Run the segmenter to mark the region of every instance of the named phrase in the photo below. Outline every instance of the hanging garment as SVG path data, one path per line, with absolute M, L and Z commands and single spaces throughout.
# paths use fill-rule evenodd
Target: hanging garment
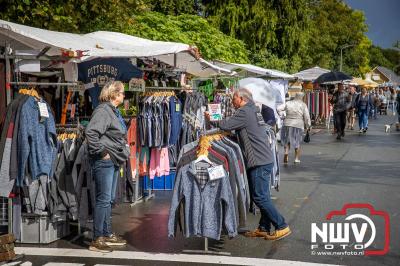
M 0 187 L 0 197 L 8 197 L 14 185 L 15 180 L 16 176 L 14 172 L 12 166 L 16 163 L 11 160 L 17 155 L 18 150 L 16 146 L 17 135 L 18 131 L 15 131 L 16 124 L 19 125 L 19 116 L 21 108 L 28 98 L 30 96 L 24 95 L 18 95 L 16 99 L 8 106 L 7 111 L 6 117 L 3 124 L 3 129 L 1 134 L 0 147 L 0 183 L 2 184 Z
M 34 180 L 41 175 L 51 176 L 53 174 L 52 163 L 56 156 L 56 144 L 57 142 L 56 137 L 55 122 L 50 108 L 47 103 L 43 102 L 47 106 L 49 118 L 45 118 L 41 121 L 38 104 L 34 97 L 29 97 L 22 107 L 20 116 L 18 138 L 18 165 L 19 165 L 17 181 L 17 185 L 22 185 L 24 177 L 25 169 L 26 167 Z
M 138 142 L 137 135 L 137 122 L 136 118 L 132 118 L 130 124 L 129 129 L 128 127 L 127 138 L 128 144 L 130 148 L 129 162 L 131 171 L 131 176 L 136 179 L 137 171 L 137 158 L 138 154 L 137 149 L 137 140 Z
M 218 165 L 223 165 L 225 170 L 228 173 L 230 186 L 235 199 L 234 201 L 237 223 L 240 227 L 244 227 L 246 222 L 247 217 L 246 213 L 250 205 L 250 195 L 248 187 L 248 180 L 247 180 L 242 152 L 238 144 L 225 137 L 218 141 L 212 141 L 208 154 L 208 158 L 214 163 Z M 196 142 L 189 143 L 182 147 L 178 159 L 177 172 L 183 166 L 188 164 L 197 158 L 197 152 L 199 141 L 194 141 Z M 228 162 L 228 166 L 225 166 L 226 162 Z
M 150 149 L 147 147 L 140 147 L 139 145 L 139 174 L 140 176 L 144 176 L 148 175 L 149 171 L 150 159 Z
M 151 149 L 150 162 L 149 175 L 150 179 L 154 179 L 157 175 L 157 177 L 168 175 L 170 174 L 169 158 L 168 153 L 168 148 L 156 149 L 158 148 L 153 148 Z
M 198 163 L 193 162 L 181 167 L 177 174 L 174 189 L 169 215 L 168 226 L 168 235 L 171 237 L 175 236 L 178 220 L 179 210 L 182 205 L 184 216 L 184 233 L 185 237 L 197 236 L 210 238 L 219 240 L 221 233 L 223 223 L 228 233 L 229 237 L 235 237 L 237 234 L 237 226 L 234 199 L 229 182 L 228 174 L 225 172 L 223 177 L 215 180 L 210 180 L 208 173 L 209 164 L 201 162 Z

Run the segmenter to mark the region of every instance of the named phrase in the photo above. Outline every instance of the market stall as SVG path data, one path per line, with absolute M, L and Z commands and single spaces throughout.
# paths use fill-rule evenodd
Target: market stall
M 183 89 L 185 100 L 192 99 L 192 92 L 188 86 L 187 76 L 207 77 L 215 75 L 229 75 L 233 72 L 214 65 L 201 58 L 196 49 L 184 44 L 165 42 L 157 42 L 113 32 L 98 32 L 82 35 L 43 30 L 0 20 L 0 36 L 6 45 L 1 56 L 5 61 L 6 74 L 5 85 L 8 107 L 7 111 L 8 123 L 2 125 L 2 143 L 11 147 L 16 140 L 26 140 L 28 136 L 24 132 L 31 134 L 41 143 L 48 143 L 48 146 L 38 145 L 42 148 L 47 147 L 49 156 L 44 163 L 38 160 L 37 167 L 47 169 L 39 177 L 31 161 L 27 167 L 18 157 L 31 160 L 34 156 L 32 147 L 24 154 L 17 152 L 3 155 L 1 177 L 5 184 L 9 184 L 2 193 L 2 200 L 9 197 L 14 199 L 4 206 L 14 206 L 1 211 L 7 212 L 8 231 L 13 232 L 21 243 L 49 243 L 67 234 L 68 221 L 78 221 L 79 226 L 87 227 L 92 208 L 94 191 L 90 176 L 88 157 L 85 146 L 82 126 L 90 117 L 91 112 L 97 105 L 96 100 L 101 87 L 109 80 L 119 80 L 126 83 L 126 92 L 128 96 L 123 108 L 131 141 L 131 157 L 121 171 L 120 200 L 136 203 L 139 199 L 143 181 L 139 178 L 141 169 L 153 180 L 159 175 L 169 173 L 168 168 L 158 172 L 148 173 L 151 167 L 159 170 L 160 158 L 162 154 L 170 153 L 169 148 L 181 140 L 180 129 L 176 128 L 168 132 L 160 143 L 142 143 L 138 141 L 142 136 L 137 128 L 146 94 L 143 94 L 144 89 L 153 96 L 159 97 L 161 103 L 168 97 L 169 103 L 164 107 L 169 108 L 170 113 L 165 113 L 165 127 L 167 128 L 181 119 L 198 126 L 194 121 L 190 110 L 183 112 L 186 105 L 179 98 Z M 40 129 L 35 131 L 21 127 L 14 130 L 14 138 L 9 138 L 11 124 L 25 125 L 22 118 L 38 124 L 31 127 Z M 167 147 L 159 153 L 157 148 L 146 153 L 143 149 Z M 25 170 L 31 178 L 25 181 Z M 173 185 L 173 180 L 169 179 L 169 190 Z M 17 120 L 17 113 L 27 114 L 22 116 Z M 8 165 L 12 166 L 12 171 L 5 170 Z M 165 94 L 169 91 L 177 91 L 170 95 Z M 33 107 L 35 112 L 29 111 L 28 107 Z M 151 188 L 146 195 L 151 197 Z M 28 196 L 34 193 L 34 200 Z M 47 199 L 38 202 L 36 198 Z M 44 228 L 45 223 L 52 226 Z M 32 236 L 26 232 L 35 232 Z M 12 164 L 17 162 L 17 168 Z M 34 108 L 39 104 L 40 109 Z M 15 161 L 10 159 L 16 157 Z

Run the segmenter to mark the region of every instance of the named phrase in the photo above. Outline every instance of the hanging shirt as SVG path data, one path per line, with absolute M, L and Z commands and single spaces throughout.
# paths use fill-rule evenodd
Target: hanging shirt
M 125 82 L 127 82 L 132 78 L 142 78 L 143 75 L 141 70 L 136 67 L 126 58 L 107 58 L 105 59 L 101 58 L 83 62 L 78 64 L 78 80 L 83 82 L 88 90 L 89 88 L 89 93 L 92 103 L 93 110 L 99 103 L 98 97 L 99 97 L 102 87 L 108 82 L 114 80 Z

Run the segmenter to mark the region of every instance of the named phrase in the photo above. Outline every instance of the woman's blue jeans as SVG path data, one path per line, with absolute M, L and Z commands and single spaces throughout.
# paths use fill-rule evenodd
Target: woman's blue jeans
M 111 160 L 95 160 L 91 162 L 92 166 L 92 172 L 95 183 L 95 200 L 94 219 L 93 224 L 94 230 L 94 239 L 104 236 L 106 237 L 112 234 L 111 227 L 111 204 L 115 197 L 115 193 L 119 167 L 114 164 Z
M 368 126 L 368 114 L 366 109 L 364 110 L 359 110 L 358 114 L 359 118 L 359 128 L 362 129 L 366 129 Z
M 259 222 L 259 229 L 270 232 L 272 223 L 276 230 L 280 230 L 288 226 L 286 223 L 284 218 L 278 211 L 275 207 L 271 199 L 270 192 L 270 180 L 272 172 L 273 167 L 273 163 L 265 165 L 254 167 L 248 171 L 249 187 L 252 198 L 254 202 L 261 212 L 261 218 Z

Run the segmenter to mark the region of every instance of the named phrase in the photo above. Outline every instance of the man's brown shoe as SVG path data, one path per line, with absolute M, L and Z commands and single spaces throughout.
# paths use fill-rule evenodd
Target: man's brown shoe
M 125 246 L 127 243 L 127 241 L 125 240 L 113 233 L 109 237 L 105 237 L 105 243 L 110 246 Z
M 89 250 L 98 252 L 107 253 L 111 252 L 113 251 L 111 247 L 107 245 L 105 241 L 105 237 L 98 237 L 96 240 L 92 241 L 89 247 Z
M 265 238 L 267 240 L 278 240 L 283 238 L 291 234 L 291 231 L 288 225 L 286 228 L 280 230 L 276 230 L 274 233 L 266 235 Z
M 259 228 L 256 229 L 252 231 L 249 231 L 244 234 L 247 237 L 264 237 L 269 236 L 269 232 L 260 230 Z

